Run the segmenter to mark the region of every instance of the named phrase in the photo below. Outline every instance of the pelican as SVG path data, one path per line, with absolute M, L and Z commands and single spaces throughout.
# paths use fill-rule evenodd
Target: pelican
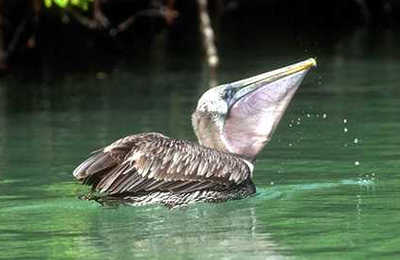
M 289 103 L 308 71 L 316 65 L 316 60 L 311 58 L 301 62 L 245 79 L 211 88 L 202 95 L 192 116 L 193 129 L 198 139 L 198 143 L 170 138 L 160 133 L 143 133 L 124 137 L 101 149 L 96 151 L 73 171 L 73 176 L 84 184 L 90 185 L 97 201 L 106 200 L 117 200 L 128 204 L 137 206 L 158 203 L 171 208 L 195 202 L 220 202 L 245 198 L 255 193 L 256 189 L 252 179 L 255 159 L 257 155 L 269 141 Z

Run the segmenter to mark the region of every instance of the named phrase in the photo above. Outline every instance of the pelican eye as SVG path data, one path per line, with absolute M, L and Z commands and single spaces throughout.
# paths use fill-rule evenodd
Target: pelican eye
M 236 92 L 236 90 L 231 87 L 229 87 L 224 91 L 223 98 L 224 100 L 228 101 L 232 100 L 232 99 L 234 96 Z

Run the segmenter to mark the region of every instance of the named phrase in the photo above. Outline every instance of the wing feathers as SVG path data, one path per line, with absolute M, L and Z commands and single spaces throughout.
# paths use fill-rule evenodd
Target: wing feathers
M 102 153 L 86 170 L 86 173 L 90 175 L 97 173 L 106 169 L 108 169 L 116 165 L 116 163 L 109 154 L 106 154 Z
M 119 140 L 93 155 L 77 167 L 73 173 L 76 178 L 94 186 L 97 190 L 113 195 L 129 193 L 160 191 L 169 191 L 182 193 L 198 191 L 204 189 L 226 189 L 233 185 L 237 185 L 251 176 L 250 168 L 242 159 L 235 155 L 221 152 L 184 141 L 175 140 L 156 133 L 145 134 L 129 136 Z
M 83 162 L 74 170 L 73 175 L 76 178 L 80 180 L 89 176 L 88 175 L 86 172 L 86 168 L 87 170 L 96 160 L 100 158 L 101 154 L 97 154 L 93 155 Z

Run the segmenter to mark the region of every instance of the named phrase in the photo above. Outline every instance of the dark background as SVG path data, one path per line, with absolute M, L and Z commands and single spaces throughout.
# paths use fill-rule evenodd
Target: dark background
M 122 63 L 145 63 L 149 55 L 161 48 L 173 57 L 175 51 L 177 56 L 197 61 L 188 66 L 200 66 L 205 59 L 205 53 L 201 39 L 197 0 L 170 0 L 166 1 L 132 0 L 94 1 L 86 0 L 74 1 L 88 3 L 88 8 L 84 9 L 71 3 L 64 7 L 55 3 L 49 8 L 40 0 L 0 0 L 0 68 L 2 77 L 51 81 L 72 73 L 96 73 L 101 70 L 110 73 Z M 373 52 L 373 46 L 383 41 L 386 34 L 396 37 L 400 21 L 400 2 L 393 0 L 352 0 L 330 1 L 308 0 L 295 1 L 289 0 L 229 0 L 210 0 L 207 5 L 215 35 L 215 41 L 218 52 L 222 58 L 219 66 L 224 66 L 223 56 L 231 49 L 245 48 L 248 41 L 257 41 L 261 38 L 270 42 L 272 46 L 265 46 L 264 52 L 285 54 L 285 47 L 279 42 L 285 42 L 292 48 L 299 48 L 305 55 L 318 56 L 320 52 L 328 52 L 337 48 L 337 42 L 361 30 L 368 30 L 368 35 L 360 40 L 367 41 Z M 177 13 L 177 17 L 169 18 L 164 14 L 166 9 Z M 135 21 L 116 33 L 120 25 L 126 23 L 132 17 Z M 96 10 L 107 20 L 102 20 Z M 96 9 L 96 3 L 100 8 Z

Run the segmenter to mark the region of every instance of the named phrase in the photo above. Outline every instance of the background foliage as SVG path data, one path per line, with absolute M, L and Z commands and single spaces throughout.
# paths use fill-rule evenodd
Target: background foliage
M 53 6 L 53 4 L 54 4 L 62 8 L 65 8 L 69 6 L 70 5 L 79 7 L 85 10 L 86 10 L 89 8 L 89 4 L 94 1 L 92 0 L 44 0 L 44 3 L 47 8 L 49 8 Z

